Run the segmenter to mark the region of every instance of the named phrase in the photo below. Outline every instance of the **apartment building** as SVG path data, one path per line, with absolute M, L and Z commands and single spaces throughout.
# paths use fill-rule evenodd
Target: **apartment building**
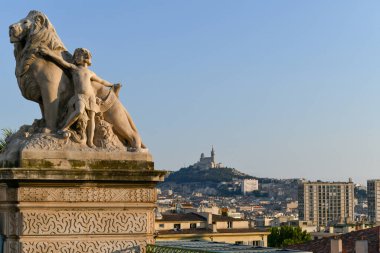
M 241 183 L 241 192 L 245 195 L 254 191 L 258 190 L 258 180 L 254 179 L 243 179 Z
M 368 211 L 368 218 L 370 222 L 376 224 L 380 224 L 380 179 L 368 180 L 367 183 L 367 191 Z
M 298 201 L 299 219 L 302 221 L 311 221 L 313 225 L 322 226 L 328 226 L 336 224 L 352 223 L 354 216 L 354 185 L 351 180 L 348 182 L 323 182 L 319 181 L 315 182 L 303 182 L 299 184 L 298 195 Z

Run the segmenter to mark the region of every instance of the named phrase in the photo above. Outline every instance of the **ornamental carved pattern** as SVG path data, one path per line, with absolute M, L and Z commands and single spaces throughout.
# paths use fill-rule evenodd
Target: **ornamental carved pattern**
M 73 240 L 71 241 L 56 241 L 52 242 L 46 241 L 41 242 L 41 241 L 22 242 L 22 252 L 29 253 L 54 253 L 58 252 L 67 253 L 76 253 L 80 252 L 93 253 L 146 253 L 146 244 L 151 243 L 150 240 L 119 240 L 97 241 L 77 241 Z
M 11 235 L 17 234 L 19 226 L 19 213 L 13 212 L 8 212 L 8 230 L 7 232 Z
M 19 242 L 12 240 L 8 240 L 10 241 L 6 241 L 4 247 L 4 252 L 13 253 L 19 253 L 20 251 L 20 247 L 18 246 L 20 246 Z
M 131 188 L 127 189 L 123 188 L 97 188 L 93 187 L 83 188 L 66 187 L 64 188 L 42 187 L 24 187 L 19 189 L 18 201 L 22 201 L 37 202 L 42 201 L 85 202 L 156 202 L 156 190 L 147 188 Z
M 149 223 L 153 214 L 150 212 L 138 212 L 116 211 L 56 211 L 54 212 L 50 211 L 48 212 L 23 212 L 23 218 L 22 235 L 61 235 L 65 234 L 69 235 L 80 234 L 124 234 L 147 233 L 151 232 L 150 224 Z
M 20 222 L 19 215 L 20 214 L 15 211 L 11 210 L 7 210 L 9 211 L 0 212 L 0 222 L 1 232 L 2 234 L 7 236 L 10 235 L 14 235 L 18 233 L 19 224 Z

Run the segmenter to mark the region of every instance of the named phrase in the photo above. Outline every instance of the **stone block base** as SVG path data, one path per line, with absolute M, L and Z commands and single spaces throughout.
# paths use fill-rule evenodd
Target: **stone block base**
M 35 238 L 29 241 L 24 241 L 20 242 L 16 240 L 10 240 L 5 243 L 4 248 L 4 252 L 28 252 L 33 253 L 37 252 L 52 253 L 60 252 L 69 253 L 87 252 L 92 253 L 102 252 L 107 253 L 131 253 L 146 252 L 145 248 L 147 244 L 151 244 L 153 242 L 144 238 L 139 239 L 137 238 L 106 238 L 100 239 L 94 238 L 86 240 L 77 240 L 77 238 L 68 238 L 65 241 L 58 239 L 50 241 L 39 241 Z
M 119 174 L 112 170 L 96 171 L 83 170 L 80 177 L 75 177 L 79 170 L 62 170 L 48 171 L 17 168 L 13 169 L 0 169 L 0 214 L 1 234 L 5 235 L 4 253 L 76 253 L 80 252 L 103 253 L 110 253 L 145 252 L 145 245 L 153 242 L 154 226 L 154 211 L 156 199 L 156 192 L 155 185 L 165 173 L 156 171 L 145 172 L 145 176 L 133 177 L 137 172 L 116 170 Z M 45 175 L 42 179 L 35 174 Z M 97 176 L 91 176 L 94 172 Z

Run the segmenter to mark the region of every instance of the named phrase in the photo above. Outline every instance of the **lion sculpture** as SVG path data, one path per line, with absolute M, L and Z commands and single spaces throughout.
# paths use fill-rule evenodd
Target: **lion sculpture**
M 62 69 L 53 62 L 45 59 L 39 53 L 39 48 L 44 47 L 61 54 L 62 58 L 68 61 L 72 61 L 72 56 L 67 50 L 46 15 L 38 11 L 30 11 L 27 17 L 9 26 L 9 32 L 10 42 L 14 44 L 14 54 L 16 61 L 16 69 L 15 73 L 19 87 L 23 96 L 27 99 L 38 103 L 41 109 L 42 117 L 40 124 L 44 132 L 54 132 L 58 130 L 67 110 L 69 101 L 74 94 L 73 84 L 69 74 Z M 137 150 L 146 147 L 142 143 L 135 125 L 127 111 L 118 99 L 113 96 L 114 99 L 107 99 L 110 95 L 110 90 L 97 83 L 92 83 L 96 91 L 96 96 L 109 103 L 103 106 L 103 114 L 104 120 L 111 124 L 115 133 L 122 143 Z

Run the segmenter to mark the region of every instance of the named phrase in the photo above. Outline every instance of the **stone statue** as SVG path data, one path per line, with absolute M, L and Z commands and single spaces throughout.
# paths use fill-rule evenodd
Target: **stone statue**
M 94 132 L 103 132 L 95 130 L 98 126 L 93 122 L 99 122 L 99 127 L 107 126 L 117 138 L 119 142 L 132 151 L 139 151 L 145 148 L 135 125 L 131 117 L 119 100 L 114 90 L 109 88 L 113 85 L 99 78 L 86 68 L 88 64 L 78 63 L 78 59 L 72 56 L 66 49 L 46 15 L 38 11 L 30 11 L 27 17 L 9 27 L 10 42 L 14 44 L 14 53 L 16 61 L 16 75 L 19 87 L 23 96 L 27 99 L 39 103 L 43 119 L 37 121 L 33 126 L 33 132 L 52 133 L 69 130 L 75 133 L 71 136 L 71 140 L 83 144 L 83 140 L 87 138 L 88 145 L 92 147 L 94 143 L 115 143 L 115 141 L 101 141 L 99 136 L 94 136 Z M 98 121 L 94 120 L 95 112 L 101 113 Z M 80 79 L 87 74 L 92 75 L 85 81 Z M 82 132 L 84 127 L 88 129 L 87 135 Z M 85 54 L 78 53 L 78 57 L 86 57 Z M 86 109 L 88 120 L 83 113 Z M 93 99 L 98 97 L 98 103 Z M 90 61 L 90 58 L 83 61 Z M 85 126 L 89 122 L 89 127 Z M 94 138 L 99 140 L 93 141 Z
M 60 132 L 65 133 L 78 119 L 82 114 L 87 112 L 88 117 L 87 134 L 87 144 L 90 148 L 94 146 L 93 142 L 95 129 L 95 113 L 99 111 L 94 89 L 92 86 L 96 82 L 107 87 L 114 87 L 114 85 L 100 78 L 90 70 L 87 67 L 91 65 L 91 53 L 86 48 L 77 48 L 73 54 L 74 65 L 64 60 L 61 56 L 54 53 L 45 48 L 42 48 L 38 51 L 43 55 L 48 56 L 61 67 L 70 71 L 74 85 L 74 89 L 75 93 L 74 97 L 75 105 L 75 111 L 72 112 L 64 122 L 65 122 Z
M 154 210 L 157 197 L 155 185 L 163 180 L 166 172 L 155 170 L 152 156 L 142 143 L 134 122 L 120 101 L 118 94 L 121 84 L 114 85 L 100 78 L 87 67 L 91 64 L 91 55 L 88 50 L 81 48 L 75 50 L 73 56 L 67 51 L 47 17 L 42 12 L 32 11 L 25 18 L 9 27 L 10 40 L 14 45 L 14 55 L 16 59 L 16 78 L 22 94 L 26 99 L 39 103 L 43 118 L 36 120 L 30 125 L 22 125 L 19 130 L 6 137 L 0 149 L 0 210 L 1 252 L 7 253 L 78 252 L 104 253 L 129 252 L 146 252 L 146 245 L 154 243 Z

